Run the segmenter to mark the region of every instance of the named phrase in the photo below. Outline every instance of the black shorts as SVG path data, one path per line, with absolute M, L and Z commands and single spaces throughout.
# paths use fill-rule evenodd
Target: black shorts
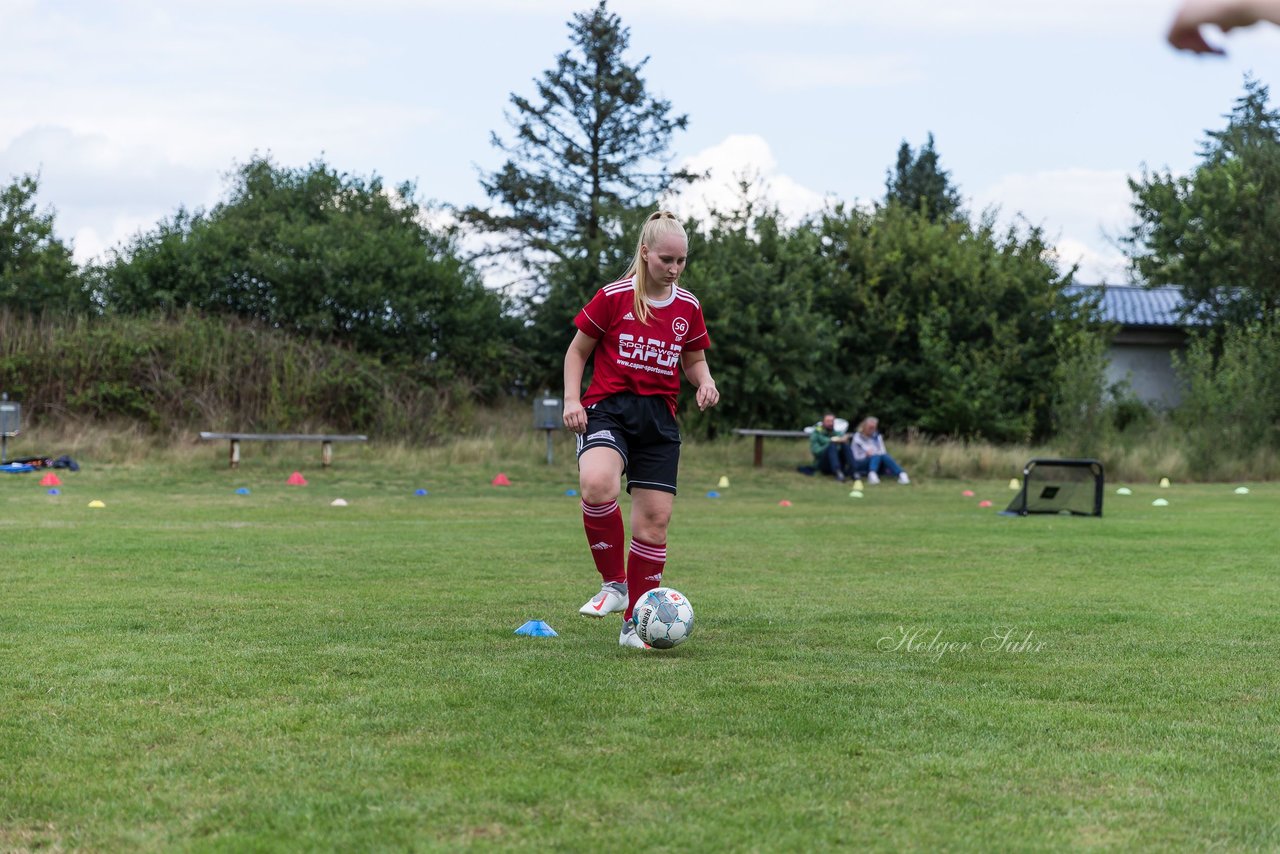
M 587 406 L 587 429 L 577 437 L 577 452 L 579 459 L 584 451 L 597 447 L 608 447 L 617 451 L 623 459 L 628 494 L 635 487 L 675 493 L 681 441 L 678 427 L 665 400 L 660 397 L 620 393 Z

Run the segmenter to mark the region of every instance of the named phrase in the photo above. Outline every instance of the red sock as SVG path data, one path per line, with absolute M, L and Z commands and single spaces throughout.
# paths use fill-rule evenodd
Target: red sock
M 666 544 L 652 545 L 633 538 L 631 539 L 627 565 L 627 579 L 629 599 L 628 606 L 624 614 L 624 619 L 630 619 L 634 605 L 644 594 L 660 586 L 667 555 Z
M 616 500 L 600 505 L 590 505 L 582 501 L 583 520 L 586 536 L 597 568 L 604 582 L 624 582 L 626 578 L 623 550 L 625 536 L 621 511 Z

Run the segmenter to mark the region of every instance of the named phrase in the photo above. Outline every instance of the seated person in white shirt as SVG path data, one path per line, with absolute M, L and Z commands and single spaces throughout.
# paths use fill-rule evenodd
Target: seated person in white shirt
M 870 485 L 879 484 L 881 474 L 896 477 L 899 483 L 906 484 L 911 483 L 908 475 L 902 468 L 886 451 L 883 438 L 878 429 L 878 419 L 868 415 L 859 425 L 852 437 L 852 446 L 855 474 L 860 477 L 865 477 Z

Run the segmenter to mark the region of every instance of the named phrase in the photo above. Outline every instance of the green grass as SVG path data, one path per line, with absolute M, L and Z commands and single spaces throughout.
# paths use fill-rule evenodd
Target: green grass
M 876 486 L 860 501 L 828 479 L 801 478 L 782 465 L 752 471 L 746 445 L 687 448 L 665 579 L 690 597 L 698 613 L 694 638 L 673 652 L 639 653 L 617 647 L 617 622 L 581 619 L 575 610 L 596 588 L 564 447 L 549 468 L 535 443 L 505 459 L 438 465 L 440 454 L 339 447 L 333 470 L 319 471 L 312 447 L 247 448 L 241 471 L 226 471 L 220 444 L 145 465 L 87 464 L 51 497 L 33 474 L 0 478 L 0 850 L 661 850 L 1045 850 L 1069 848 L 1275 850 L 1280 844 L 1273 789 L 1280 774 L 1280 534 L 1280 485 L 1255 484 L 1247 497 L 1224 485 L 1144 486 L 1122 499 L 1109 483 L 1105 518 L 1006 518 L 975 506 L 979 498 L 1008 503 L 1007 479 Z M 546 619 L 561 636 L 542 640 L 512 634 L 528 618 Z M 488 486 L 499 465 L 515 482 L 508 490 Z M 723 473 L 732 479 L 718 501 L 704 497 Z M 311 485 L 285 487 L 291 469 L 302 468 Z M 1018 649 L 991 649 L 1007 628 Z

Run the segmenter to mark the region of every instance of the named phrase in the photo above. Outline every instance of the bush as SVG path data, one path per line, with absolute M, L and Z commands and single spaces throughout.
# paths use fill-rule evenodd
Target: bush
M 1184 356 L 1175 356 L 1175 370 L 1184 384 L 1184 397 L 1174 416 L 1184 432 L 1193 458 L 1209 468 L 1227 457 L 1239 458 L 1242 453 L 1280 448 L 1280 324 L 1274 317 L 1227 329 L 1219 338 L 1202 336 L 1192 341 Z
M 378 359 L 335 345 L 319 344 L 240 319 L 207 317 L 192 311 L 166 316 L 41 319 L 0 311 L 0 387 L 22 402 L 32 423 L 122 419 L 140 423 L 155 433 L 197 429 L 279 432 L 305 429 L 365 432 L 427 440 L 443 432 L 448 400 L 469 397 L 472 389 L 458 382 L 440 386 L 383 365 Z

